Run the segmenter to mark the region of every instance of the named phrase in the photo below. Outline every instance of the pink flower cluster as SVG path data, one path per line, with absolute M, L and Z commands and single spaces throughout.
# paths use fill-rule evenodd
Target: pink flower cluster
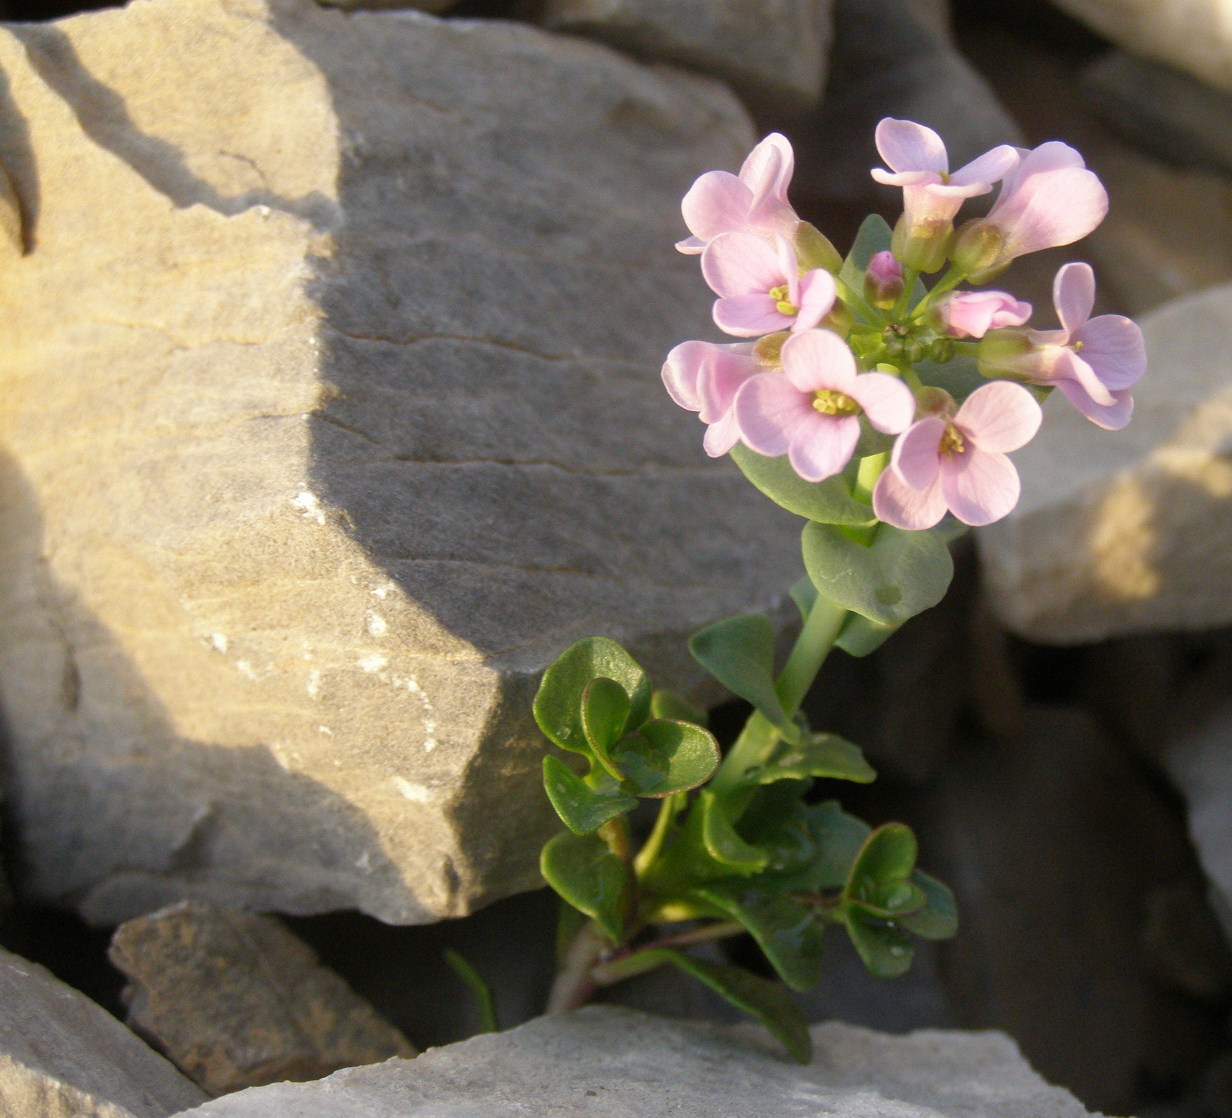
M 1090 318 L 1095 292 L 1093 271 L 1084 263 L 1067 264 L 1057 274 L 1053 297 L 1060 330 L 1024 330 L 1033 308 L 1002 290 L 956 290 L 962 282 L 982 284 L 1024 253 L 1071 243 L 1090 232 L 1107 212 L 1106 192 L 1075 150 L 1055 141 L 1029 151 L 1002 145 L 951 173 L 945 146 L 936 132 L 914 122 L 886 119 L 876 128 L 877 149 L 890 169 L 873 169 L 875 181 L 903 188 L 904 210 L 888 249 L 871 257 L 859 292 L 837 277 L 829 255 L 815 250 L 821 234 L 799 219 L 786 197 L 795 161 L 788 140 L 774 133 L 755 146 L 737 175 L 715 170 L 700 177 L 683 200 L 682 212 L 691 235 L 676 248 L 700 256 L 702 275 L 716 295 L 713 316 L 717 327 L 742 341 L 726 344 L 690 340 L 671 350 L 662 372 L 670 396 L 706 423 L 705 450 L 718 457 L 740 443 L 760 455 L 786 457 L 798 476 L 815 483 L 840 474 L 852 459 L 864 429 L 898 438 L 871 496 L 877 518 L 904 529 L 928 529 L 949 512 L 968 525 L 987 524 L 1007 514 L 1018 500 L 1019 478 L 1007 454 L 1032 439 L 1043 417 L 1036 396 L 1056 387 L 1085 416 L 1106 429 L 1123 427 L 1133 411 L 1129 390 L 1146 369 L 1141 333 L 1129 319 L 1111 315 Z M 916 364 L 922 356 L 942 362 L 956 351 L 978 359 L 980 371 L 992 381 L 959 401 L 922 381 Z M 954 229 L 954 221 L 965 199 L 989 192 L 999 182 L 1001 192 L 987 215 Z M 918 277 L 948 264 L 950 270 L 912 307 Z

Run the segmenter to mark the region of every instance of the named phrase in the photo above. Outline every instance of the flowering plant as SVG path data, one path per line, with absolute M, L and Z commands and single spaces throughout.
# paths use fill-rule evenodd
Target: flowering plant
M 916 866 L 916 838 L 899 822 L 873 829 L 830 801 L 807 796 L 816 778 L 868 782 L 876 775 L 855 744 L 810 727 L 798 707 L 831 648 L 866 656 L 907 619 L 941 600 L 953 572 L 947 544 L 959 531 L 1003 518 L 1017 503 L 1020 481 L 1008 454 L 1032 439 L 1042 420 L 1040 403 L 1054 388 L 1096 425 L 1117 430 L 1131 419 L 1131 387 L 1146 369 L 1141 332 L 1122 315 L 1090 317 L 1095 293 L 1092 269 L 1081 262 L 1061 267 L 1053 289 L 1059 329 L 1026 329 L 1033 308 L 1005 291 L 968 289 L 997 278 L 1018 255 L 1074 242 L 1094 229 L 1108 209 L 1106 191 L 1075 150 L 1055 141 L 1028 151 L 1000 145 L 952 173 L 941 137 L 921 124 L 886 118 L 877 127 L 878 182 L 903 188 L 904 211 L 893 229 L 877 216 L 867 218 L 845 260 L 817 228 L 799 219 L 786 198 L 794 157 L 787 139 L 772 134 L 756 146 L 737 175 L 715 170 L 701 176 L 682 201 L 689 236 L 676 248 L 700 257 L 702 276 L 715 293 L 714 322 L 736 342 L 685 341 L 670 352 L 661 374 L 670 397 L 706 424 L 703 446 L 711 456 L 729 454 L 755 488 L 803 519 L 803 579 L 790 589 L 803 626 L 783 666 L 775 667 L 776 628 L 767 616 L 741 614 L 694 634 L 689 651 L 717 680 L 755 709 L 724 758 L 702 712 L 652 684 L 626 651 L 605 637 L 578 641 L 546 671 L 535 702 L 535 720 L 553 744 L 582 758 L 584 773 L 552 754 L 543 760 L 546 793 L 567 828 L 543 848 L 541 872 L 565 901 L 561 963 L 549 1010 L 570 1008 L 602 986 L 665 964 L 683 969 L 768 1026 L 797 1060 L 810 1058 L 803 1015 L 780 983 L 687 953 L 688 945 L 748 932 L 787 988 L 804 991 L 819 979 L 823 928 L 841 924 L 873 974 L 899 976 L 912 963 L 914 937 L 949 938 L 958 926 L 952 894 Z M 642 797 L 660 800 L 658 820 L 636 850 L 628 817 Z M 989 214 L 954 226 L 962 203 L 1000 185 Z

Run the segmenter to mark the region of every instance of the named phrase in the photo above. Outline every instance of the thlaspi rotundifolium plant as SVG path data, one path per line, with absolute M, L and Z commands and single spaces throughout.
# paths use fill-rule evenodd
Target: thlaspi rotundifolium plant
M 990 282 L 1021 254 L 1075 242 L 1095 228 L 1107 211 L 1107 192 L 1074 149 L 1057 141 L 1029 150 L 1000 145 L 952 173 L 941 137 L 917 123 L 886 118 L 877 127 L 878 182 L 903 188 L 904 211 L 892 230 L 879 216 L 867 218 L 845 260 L 817 228 L 800 220 L 786 198 L 794 157 L 787 139 L 774 133 L 755 146 L 738 173 L 708 171 L 686 194 L 681 209 L 691 235 L 676 247 L 700 258 L 703 277 L 715 293 L 714 321 L 735 343 L 684 342 L 669 353 L 662 376 L 670 397 L 705 422 L 704 448 L 711 456 L 729 455 L 758 490 L 802 519 L 803 579 L 790 589 L 802 626 L 785 663 L 776 663 L 776 628 L 765 615 L 740 615 L 709 626 L 688 641 L 693 658 L 754 710 L 724 757 L 700 710 L 653 684 L 632 657 L 614 641 L 596 636 L 573 644 L 546 670 L 533 707 L 538 726 L 575 764 L 551 753 L 543 762 L 546 793 L 565 827 L 541 852 L 542 874 L 564 901 L 558 973 L 548 1010 L 577 1007 L 603 986 L 667 964 L 685 971 L 769 1027 L 796 1060 L 810 1059 L 809 1031 L 788 990 L 807 991 L 820 977 L 823 931 L 842 925 L 870 972 L 892 978 L 909 969 L 917 940 L 954 936 L 958 921 L 951 891 L 916 866 L 917 840 L 900 822 L 874 828 L 811 793 L 816 779 L 868 782 L 876 776 L 856 744 L 809 726 L 799 706 L 831 649 L 867 656 L 909 618 L 939 602 L 952 577 L 949 541 L 966 527 L 1005 517 L 1019 499 L 1019 478 L 1007 454 L 1032 439 L 1042 420 L 1040 402 L 1055 389 L 1101 428 L 1124 428 L 1133 410 L 1130 389 L 1146 368 L 1141 332 L 1122 315 L 1091 316 L 1095 294 L 1093 270 L 1083 262 L 1063 265 L 1054 280 L 1055 330 L 1026 329 L 1033 308 L 1004 291 L 965 289 Z M 749 933 L 781 982 L 689 954 L 689 945 Z M 646 798 L 659 800 L 658 819 L 638 847 L 628 816 Z M 998 184 L 1001 191 L 987 215 L 954 225 L 963 202 Z

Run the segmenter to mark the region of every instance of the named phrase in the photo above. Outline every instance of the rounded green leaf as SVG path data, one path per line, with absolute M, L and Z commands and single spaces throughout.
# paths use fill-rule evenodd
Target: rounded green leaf
M 774 666 L 776 638 L 773 625 L 767 616 L 759 614 L 746 614 L 721 620 L 689 637 L 688 646 L 692 656 L 729 690 L 751 703 L 776 727 L 794 736 L 796 729 L 790 722 L 775 691 Z
M 569 829 L 579 835 L 593 832 L 610 820 L 635 808 L 638 802 L 637 798 L 622 791 L 616 781 L 610 777 L 598 787 L 593 787 L 571 770 L 560 758 L 549 755 L 543 759 L 544 786 L 549 798 L 558 815 Z
M 708 714 L 679 695 L 666 689 L 656 689 L 652 694 L 650 713 L 651 719 L 672 719 L 689 722 L 705 727 L 708 723 Z
M 872 620 L 858 613 L 849 613 L 835 644 L 850 655 L 859 658 L 870 654 L 881 646 L 900 627 L 896 625 L 887 625 Z
M 772 500 L 794 514 L 823 523 L 864 526 L 875 522 L 871 508 L 851 497 L 848 482 L 842 474 L 817 483 L 804 480 L 792 468 L 786 456 L 775 458 L 759 455 L 737 442 L 730 452 L 730 456 L 752 484 Z
M 887 823 L 870 834 L 856 857 L 844 890 L 844 899 L 879 907 L 886 887 L 907 882 L 913 870 L 918 850 L 915 836 L 908 827 L 899 823 Z
M 884 625 L 897 625 L 941 601 L 953 575 L 953 563 L 946 545 L 932 531 L 906 531 L 881 523 L 870 546 L 861 545 L 830 524 L 811 523 L 804 528 L 802 547 L 805 566 L 819 593 L 840 606 Z
M 592 637 L 574 643 L 545 671 L 533 705 L 534 717 L 542 732 L 560 748 L 589 755 L 591 750 L 586 738 L 583 722 L 583 695 L 589 685 L 598 678 L 606 678 L 620 685 L 631 702 L 627 725 L 636 726 L 646 719 L 649 710 L 651 687 L 644 671 L 620 645 L 608 638 Z
M 847 928 L 850 939 L 868 970 L 878 977 L 889 978 L 901 976 L 910 968 L 914 955 L 914 946 L 909 935 L 900 928 L 881 922 L 864 919 L 861 915 L 848 912 Z
M 746 842 L 736 831 L 721 801 L 708 790 L 703 789 L 700 793 L 696 809 L 700 814 L 703 845 L 708 855 L 731 871 L 743 874 L 754 873 L 763 869 L 769 864 L 770 856 L 768 852 Z
M 582 695 L 581 712 L 584 737 L 603 767 L 616 779 L 622 779 L 623 775 L 609 759 L 609 749 L 625 732 L 631 708 L 629 696 L 618 682 L 605 677 L 598 677 L 587 684 Z
M 720 755 L 717 742 L 709 731 L 692 723 L 669 719 L 656 719 L 644 723 L 636 733 L 627 735 L 613 747 L 612 758 L 625 776 L 625 787 L 638 795 L 657 798 L 696 787 L 708 779 L 719 765 Z
M 756 776 L 756 782 L 763 785 L 787 779 L 824 778 L 842 779 L 866 784 L 876 778 L 876 772 L 868 763 L 859 747 L 835 734 L 827 733 L 811 733 L 798 743 L 781 743 L 777 750 Z
M 580 836 L 565 830 L 546 843 L 541 853 L 540 866 L 543 877 L 562 898 L 576 909 L 595 920 L 613 943 L 619 943 L 622 937 L 624 920 L 629 901 L 630 874 L 626 865 L 610 851 L 605 843 L 593 834 Z
M 901 924 L 911 932 L 926 939 L 935 940 L 950 938 L 956 934 L 958 927 L 958 918 L 956 904 L 952 893 L 943 883 L 917 869 L 912 872 L 910 880 L 923 894 L 926 900 L 925 906 L 919 911 L 902 918 Z

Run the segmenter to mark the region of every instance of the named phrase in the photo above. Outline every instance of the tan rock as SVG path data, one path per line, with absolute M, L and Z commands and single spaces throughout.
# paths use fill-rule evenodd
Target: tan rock
M 538 673 L 567 642 L 595 631 L 627 641 L 667 685 L 698 682 L 678 637 L 725 614 L 769 606 L 796 576 L 798 524 L 700 451 L 700 424 L 666 400 L 657 371 L 669 346 L 707 331 L 709 297 L 692 261 L 674 253 L 680 197 L 701 170 L 738 165 L 753 137 L 744 113 L 723 86 L 669 70 L 651 72 L 599 46 L 516 25 L 440 21 L 415 12 L 346 14 L 297 3 L 251 0 L 138 0 L 129 7 L 0 31 L 0 58 L 15 111 L 2 117 L 0 151 L 27 214 L 30 251 L 0 269 L 0 444 L 0 689 L 14 745 L 6 794 L 19 825 L 30 893 L 112 923 L 187 897 L 296 914 L 355 907 L 393 923 L 435 920 L 539 883 L 535 846 L 553 827 L 539 782 L 543 742 L 528 718 Z
M 170 1064 L 95 1003 L 58 980 L 42 967 L 0 950 L 0 1114 L 17 1118 L 161 1118 L 204 1101 L 206 1096 Z
M 1132 422 L 1123 432 L 1102 432 L 1056 395 L 1048 401 L 1040 435 L 1014 456 L 1024 485 L 1020 504 L 1006 519 L 979 532 L 979 543 L 992 605 L 1011 629 L 1032 639 L 1062 643 L 1097 640 L 1110 635 L 1151 630 L 1208 629 L 1232 621 L 1232 549 L 1226 536 L 1232 520 L 1232 466 L 1227 459 L 1232 433 L 1232 284 L 1174 301 L 1142 318 L 1149 369 L 1135 390 L 1136 407 Z

